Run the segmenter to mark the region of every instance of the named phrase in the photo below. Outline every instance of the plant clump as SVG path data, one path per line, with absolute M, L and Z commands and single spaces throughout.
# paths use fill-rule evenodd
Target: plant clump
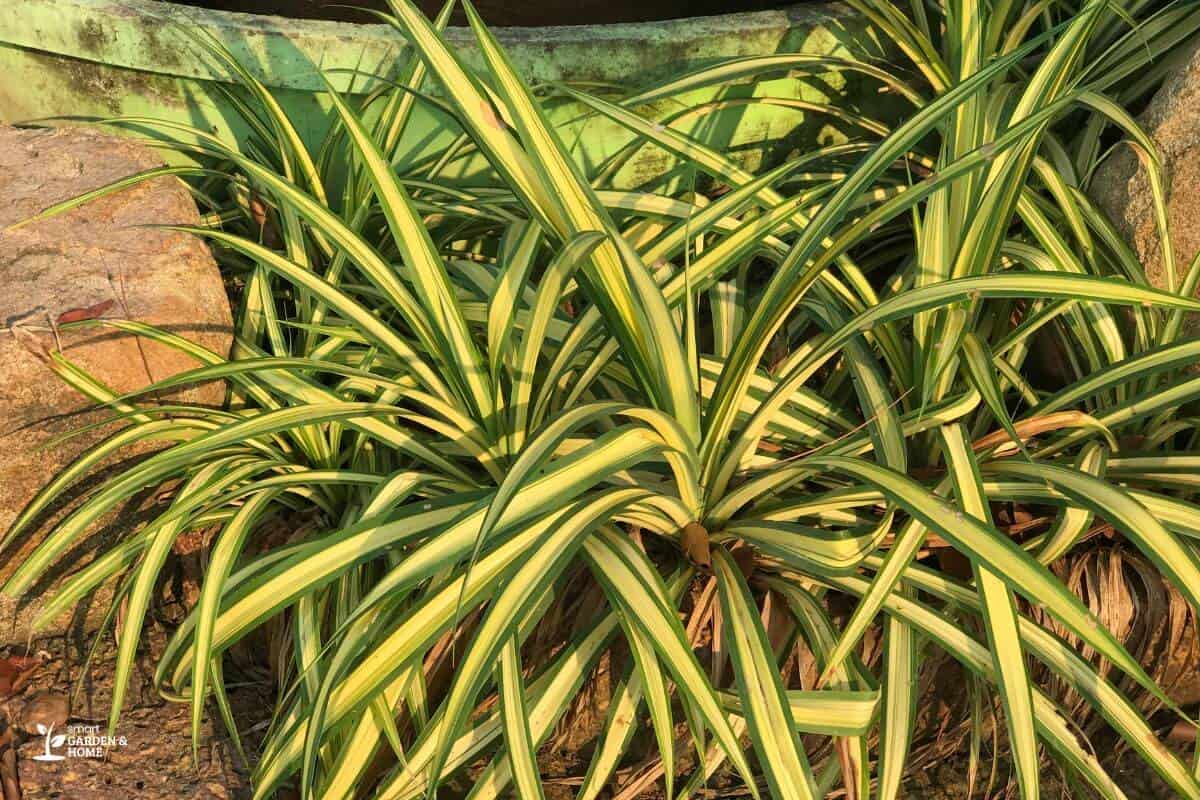
M 74 576 L 47 605 L 47 618 L 109 580 L 121 615 L 114 724 L 157 581 L 177 537 L 202 527 L 213 532 L 198 602 L 161 657 L 154 679 L 164 695 L 191 704 L 197 731 L 209 699 L 236 732 L 225 696 L 224 653 L 270 629 L 279 701 L 253 777 L 259 798 L 290 784 L 305 797 L 421 798 L 469 771 L 472 799 L 546 794 L 538 752 L 604 664 L 607 712 L 574 796 L 596 799 L 624 766 L 641 765 L 617 795 L 690 796 L 717 780 L 769 798 L 896 797 L 918 747 L 921 673 L 933 664 L 957 663 L 975 722 L 996 716 L 1020 798 L 1038 798 L 1049 764 L 1102 797 L 1123 798 L 1122 786 L 1073 722 L 1082 706 L 1180 797 L 1200 798 L 1194 771 L 1160 740 L 1163 717 L 1192 724 L 1149 672 L 1053 567 L 1105 526 L 1193 610 L 1200 599 L 1200 508 L 1196 505 L 1198 342 L 1181 336 L 1183 316 L 1200 311 L 1197 263 L 1182 265 L 1158 288 L 1086 195 L 1091 171 L 1116 141 L 1157 165 L 1154 149 L 1128 111 L 1154 87 L 1164 55 L 1200 27 L 1200 7 L 1139 2 L 853 3 L 895 47 L 898 64 L 783 53 L 709 65 L 625 96 L 566 85 L 531 88 L 466 1 L 483 66 L 469 67 L 440 35 L 451 7 L 432 22 L 405 0 L 392 0 L 390 21 L 411 46 L 386 87 L 365 98 L 329 94 L 338 124 L 311 150 L 267 89 L 201 33 L 196 44 L 230 71 L 252 138 L 234 145 L 198 131 L 139 118 L 109 122 L 170 133 L 204 166 L 190 170 L 213 206 L 199 228 L 241 286 L 236 348 L 229 359 L 161 330 L 118 319 L 95 321 L 182 349 L 202 365 L 135 395 L 117 396 L 52 356 L 61 373 L 126 423 L 47 486 L 13 527 L 16 536 L 67 488 L 136 442 L 167 445 L 99 486 L 18 569 L 4 590 L 23 594 L 108 511 L 150 487 L 165 487 L 163 512 Z M 755 174 L 673 123 L 691 88 L 773 77 L 814 81 L 831 70 L 857 74 L 908 104 L 904 118 L 885 124 L 859 109 L 813 106 L 854 129 L 847 142 L 805 148 Z M 548 95 L 627 128 L 638 138 L 610 162 L 585 173 L 542 109 Z M 404 129 L 416 103 L 438 108 L 459 141 L 439 156 L 409 159 Z M 632 190 L 608 184 L 614 165 L 641 147 L 666 151 L 676 168 Z M 155 404 L 155 391 L 217 379 L 229 384 L 223 408 Z M 491 181 L 466 188 L 449 179 L 457 158 L 486 157 Z M 1054 370 L 1031 369 L 1033 350 L 1058 354 Z

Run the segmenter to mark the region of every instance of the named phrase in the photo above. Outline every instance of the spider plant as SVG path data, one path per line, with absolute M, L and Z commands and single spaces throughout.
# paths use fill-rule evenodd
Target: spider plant
M 22 595 L 106 513 L 150 487 L 170 487 L 163 513 L 68 579 L 43 612 L 49 620 L 109 580 L 122 618 L 111 724 L 115 726 L 157 580 L 180 533 L 203 528 L 212 534 L 199 600 L 162 655 L 154 680 L 165 696 L 192 704 L 195 737 L 210 697 L 236 735 L 224 684 L 224 654 L 269 624 L 284 626 L 277 708 L 255 770 L 256 797 L 293 782 L 305 797 L 422 797 L 471 767 L 471 798 L 544 796 L 537 753 L 602 660 L 617 676 L 579 800 L 597 798 L 633 753 L 642 719 L 653 728 L 655 751 L 620 796 L 631 797 L 659 779 L 666 797 L 690 796 L 711 780 L 741 781 L 753 797 L 896 797 L 912 754 L 921 665 L 948 655 L 999 703 L 1019 795 L 1036 799 L 1047 757 L 1109 799 L 1125 796 L 1057 700 L 1031 678 L 1031 664 L 1089 705 L 1181 797 L 1200 798 L 1200 784 L 1126 692 L 1133 688 L 1187 719 L 1090 609 L 1048 567 L 1104 524 L 1126 539 L 1194 606 L 1200 598 L 1200 510 L 1194 503 L 1197 343 L 1180 338 L 1183 314 L 1198 311 L 1195 263 L 1158 289 L 1084 194 L 1093 167 L 1117 132 L 1158 172 L 1153 147 L 1124 108 L 1153 88 L 1160 57 L 1200 25 L 1196 6 L 1097 1 L 1074 3 L 856 3 L 910 65 L 784 54 L 711 64 L 621 98 L 562 85 L 531 88 L 466 1 L 483 68 L 470 68 L 441 35 L 451 6 L 432 23 L 404 0 L 386 18 L 411 46 L 391 78 L 364 99 L 328 92 L 338 123 L 319 149 L 309 151 L 272 95 L 216 43 L 197 33 L 197 45 L 239 83 L 234 96 L 255 136 L 234 146 L 187 127 L 132 117 L 106 122 L 170 135 L 205 167 L 157 169 L 129 180 L 190 171 L 214 203 L 205 225 L 190 230 L 210 242 L 243 287 L 232 357 L 127 319 L 88 321 L 178 347 L 200 365 L 136 394 L 118 396 L 55 353 L 52 364 L 69 383 L 114 410 L 124 426 L 54 479 L 17 520 L 8 536 L 20 535 L 68 488 L 129 446 L 152 441 L 161 448 L 93 491 L 17 569 L 4 591 Z M 852 123 L 858 135 L 751 174 L 685 125 L 723 102 L 679 110 L 691 89 L 787 74 L 800 81 L 830 70 L 862 73 L 909 106 L 895 125 L 846 108 L 805 107 Z M 637 140 L 592 174 L 583 173 L 543 109 L 550 97 L 627 126 Z M 436 109 L 460 140 L 438 158 L 407 158 L 405 123 L 418 102 Z M 666 150 L 678 168 L 635 189 L 614 188 L 608 178 L 641 147 Z M 149 403 L 162 389 L 225 380 L 229 401 L 222 409 Z M 466 156 L 488 159 L 490 182 L 457 186 L 449 167 Z M 1035 348 L 1060 354 L 1064 365 L 1049 377 L 1028 366 Z M 287 542 L 263 542 L 282 520 L 296 526 Z M 1033 511 L 1033 524 L 1009 524 L 1012 507 Z M 787 666 L 799 657 L 818 667 L 804 679 Z

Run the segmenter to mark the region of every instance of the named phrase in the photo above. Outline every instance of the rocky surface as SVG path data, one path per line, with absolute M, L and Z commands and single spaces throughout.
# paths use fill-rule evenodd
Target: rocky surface
M 175 177 L 161 177 L 88 202 L 68 212 L 12 228 L 46 207 L 162 163 L 153 151 L 134 142 L 83 129 L 28 130 L 0 127 L 0 388 L 0 443 L 6 456 L 0 463 L 0 531 L 6 531 L 21 508 L 66 463 L 112 428 L 59 442 L 53 437 L 106 418 L 48 368 L 49 354 L 56 351 L 116 392 L 129 392 L 198 364 L 190 357 L 163 345 L 94 325 L 64 329 L 66 323 L 89 318 L 124 318 L 159 325 L 224 355 L 230 344 L 232 319 L 220 274 L 205 244 L 188 234 L 143 227 L 154 224 L 196 224 L 197 209 L 185 186 Z M 38 602 L 19 604 L 3 597 L 0 601 L 0 642 L 24 641 Z M 21 537 L 0 553 L 0 581 L 44 535 L 44 523 L 38 534 Z M 221 402 L 221 387 L 206 386 L 184 389 L 173 398 L 208 403 Z M 82 611 L 73 620 L 92 619 L 105 598 L 97 598 L 92 615 Z M 72 556 L 72 567 L 85 562 L 87 551 Z M 134 524 L 123 516 L 121 526 Z
M 1154 141 L 1163 165 L 1167 187 L 1168 226 L 1173 244 L 1178 273 L 1182 274 L 1200 249 L 1200 48 L 1199 44 L 1182 55 L 1178 67 L 1172 71 L 1139 120 Z M 1148 171 L 1132 147 L 1121 145 L 1097 170 L 1090 187 L 1091 195 L 1130 244 L 1144 266 L 1151 282 L 1158 286 L 1165 286 L 1161 245 L 1158 237 Z

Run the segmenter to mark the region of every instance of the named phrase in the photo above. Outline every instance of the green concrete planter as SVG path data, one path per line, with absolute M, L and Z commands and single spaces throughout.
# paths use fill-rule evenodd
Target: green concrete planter
M 303 20 L 205 10 L 152 0 L 21 0 L 0 3 L 0 121 L 11 123 L 62 115 L 110 116 L 135 115 L 185 122 L 234 139 L 243 133 L 217 84 L 226 79 L 179 29 L 180 24 L 203 26 L 214 34 L 275 92 L 311 142 L 318 142 L 328 126 L 328 108 L 316 70 L 324 67 L 341 89 L 358 93 L 371 89 L 373 79 L 336 70 L 386 75 L 406 44 L 386 25 Z M 669 74 L 735 56 L 788 52 L 823 54 L 871 53 L 877 49 L 862 20 L 841 5 L 813 3 L 781 10 L 654 22 L 587 26 L 497 29 L 498 36 L 529 80 L 617 84 L 634 89 Z M 694 117 L 690 125 L 709 141 L 753 165 L 796 143 L 836 140 L 842 134 L 825 119 L 793 108 L 740 106 Z M 690 104 L 763 93 L 812 101 L 851 104 L 876 95 L 876 84 L 832 74 L 803 82 L 780 79 L 698 92 L 684 99 Z M 592 170 L 631 139 L 624 130 L 596 117 L 581 118 L 580 108 L 561 103 L 552 114 L 573 128 L 566 137 L 584 166 Z M 414 159 L 442 149 L 454 138 L 454 129 L 424 109 L 411 125 L 410 142 Z M 629 186 L 671 168 L 668 157 L 648 146 L 622 168 L 615 183 Z M 471 32 L 452 28 L 447 35 L 473 61 Z M 485 165 L 464 158 L 456 167 L 460 179 L 468 180 Z

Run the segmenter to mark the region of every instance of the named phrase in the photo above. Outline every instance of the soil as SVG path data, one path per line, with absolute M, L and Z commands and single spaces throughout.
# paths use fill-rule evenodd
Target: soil
M 989 774 L 992 770 L 991 756 L 984 752 L 981 758 L 973 790 L 968 778 L 969 763 L 965 754 L 944 760 L 926 770 L 916 771 L 906 779 L 900 794 L 901 800 L 967 800 L 973 798 L 1004 800 L 1019 797 L 1014 783 L 1006 783 L 1012 766 L 1003 759 L 996 766 L 995 779 L 989 787 Z M 1174 796 L 1173 792 L 1132 753 L 1124 753 L 1112 764 L 1108 764 L 1112 776 L 1129 800 L 1160 800 Z M 1068 782 L 1056 767 L 1043 762 L 1038 796 L 1047 800 L 1092 800 L 1097 797 L 1090 787 L 1080 786 L 1078 780 Z M 1186 762 L 1187 753 L 1178 753 Z
M 17 768 L 23 800 L 111 800 L 116 797 L 142 800 L 173 800 L 184 797 L 199 800 L 226 800 L 250 797 L 247 765 L 242 763 L 215 710 L 210 708 L 202 729 L 197 761 L 192 761 L 190 705 L 163 701 L 150 686 L 155 654 L 160 651 L 166 636 L 161 628 L 153 632 L 134 672 L 126 706 L 115 733 L 125 741 L 97 751 L 67 749 L 82 742 L 78 737 L 104 735 L 111 695 L 114 653 L 109 635 L 85 675 L 80 666 L 86 659 L 86 650 L 62 637 L 37 643 L 47 663 L 36 671 L 28 685 L 2 703 L 18 728 L 27 724 L 29 704 L 48 697 L 64 701 L 85 677 L 71 709 L 65 732 L 71 740 L 52 751 L 65 757 L 58 761 L 35 760 L 34 756 L 44 753 L 45 741 L 35 730 L 18 734 Z M 256 750 L 272 708 L 269 679 L 261 675 L 243 676 L 231 681 L 230 700 L 248 753 Z
M 486 23 L 495 26 L 526 26 L 530 27 L 652 21 L 777 8 L 791 4 L 776 0 L 540 0 L 521 2 L 510 0 L 476 0 L 475 6 Z M 382 11 L 388 8 L 386 0 L 295 0 L 173 0 L 182 4 L 220 10 L 309 19 L 319 19 L 358 22 L 379 22 L 375 15 L 345 6 Z M 442 0 L 418 0 L 417 5 L 432 17 L 442 8 Z M 456 24 L 464 24 L 460 11 L 456 13 Z
M 191 763 L 190 706 L 165 702 L 154 694 L 148 680 L 165 638 L 165 628 L 153 629 L 134 675 L 128 703 L 117 730 L 128 743 L 109 749 L 103 758 L 70 758 L 52 763 L 33 759 L 45 749 L 41 736 L 20 736 L 18 768 L 23 800 L 111 800 L 116 797 L 143 800 L 237 800 L 251 796 L 246 765 L 242 764 L 212 708 L 203 728 L 198 763 Z M 587 768 L 591 744 L 603 725 L 605 698 L 610 688 L 603 663 L 566 723 L 538 753 L 549 800 L 571 800 Z M 992 758 L 987 750 L 982 755 L 973 793 L 968 794 L 968 761 L 964 753 L 955 753 L 909 775 L 901 793 L 902 800 L 965 800 L 969 797 L 1014 798 L 1013 786 L 1004 786 L 1012 769 L 1002 755 L 991 782 Z M 50 693 L 64 697 L 78 681 L 85 651 L 61 638 L 37 643 L 47 661 L 23 690 L 2 703 L 18 719 L 25 703 Z M 231 678 L 230 701 L 248 752 L 256 752 L 273 707 L 269 676 L 252 668 Z M 111 689 L 113 647 L 105 645 L 98 654 L 83 685 L 82 700 L 72 705 L 71 726 L 104 725 Z M 1173 795 L 1131 752 L 1103 759 L 1130 800 L 1155 800 Z M 1094 795 L 1066 784 L 1056 768 L 1044 763 L 1041 796 L 1050 800 L 1084 800 Z M 744 797 L 744 788 L 724 773 L 717 774 L 702 797 Z M 483 760 L 446 787 L 450 796 L 465 796 Z M 637 796 L 645 800 L 664 800 L 661 781 L 654 780 Z M 623 768 L 618 774 L 618 786 L 636 778 L 644 764 Z M 647 730 L 644 750 L 654 749 Z M 1112 754 L 1111 742 L 1102 750 Z

